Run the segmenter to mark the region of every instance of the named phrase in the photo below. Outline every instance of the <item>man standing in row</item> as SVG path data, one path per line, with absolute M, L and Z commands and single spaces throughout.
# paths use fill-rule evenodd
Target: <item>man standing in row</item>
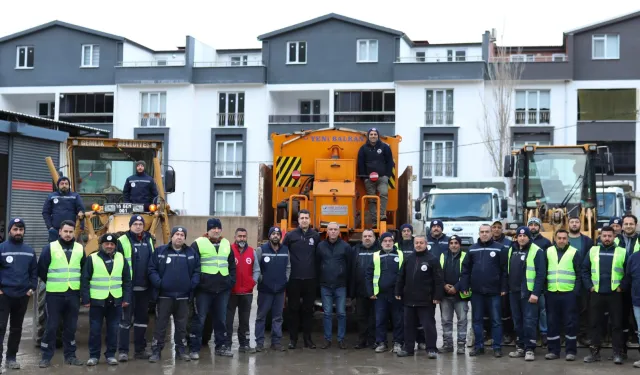
M 428 242 L 428 250 L 439 260 L 440 254 L 445 253 L 448 249 L 448 244 L 449 238 L 443 233 L 444 223 L 440 220 L 433 220 L 430 224 L 430 231 L 426 238 Z
M 366 276 L 367 270 L 373 266 L 373 255 L 379 248 L 378 242 L 376 241 L 375 234 L 372 229 L 365 229 L 362 234 L 362 242 L 355 245 L 354 250 L 355 259 L 353 263 L 354 268 L 352 282 L 352 295 L 356 300 L 356 307 L 358 331 L 358 342 L 353 349 L 363 349 L 368 347 L 375 348 L 376 344 L 375 332 L 376 328 L 375 300 L 370 298 Z
M 581 289 L 579 292 L 579 306 L 577 307 L 579 310 L 578 327 L 578 339 L 581 344 L 586 346 L 590 346 L 589 333 L 589 320 L 588 316 L 589 308 L 590 291 L 585 289 L 584 285 L 581 281 Z M 581 233 L 581 221 L 579 216 L 574 215 L 569 218 L 569 234 L 568 239 L 570 245 L 578 250 L 580 254 L 580 259 L 583 260 L 589 250 L 593 245 L 593 240 L 589 237 Z M 581 279 L 581 275 L 577 277 Z
M 446 253 L 442 253 L 439 260 L 440 264 L 443 269 L 444 285 L 444 294 L 440 304 L 441 318 L 443 333 L 443 347 L 441 353 L 453 352 L 453 321 L 454 311 L 457 318 L 457 354 L 465 354 L 467 327 L 468 304 L 470 296 L 469 293 L 464 293 L 460 291 L 461 287 L 462 266 L 467 253 L 461 250 L 461 238 L 456 235 L 452 235 L 449 239 L 449 249 Z
M 552 245 L 551 241 L 539 233 L 542 227 L 542 223 L 540 219 L 536 217 L 531 217 L 528 222 L 528 226 L 531 234 L 532 242 L 545 251 Z M 546 299 L 543 293 L 540 297 L 538 303 L 537 301 L 539 316 L 539 322 L 538 324 L 540 332 L 542 346 L 547 347 L 547 335 L 548 327 L 546 307 Z

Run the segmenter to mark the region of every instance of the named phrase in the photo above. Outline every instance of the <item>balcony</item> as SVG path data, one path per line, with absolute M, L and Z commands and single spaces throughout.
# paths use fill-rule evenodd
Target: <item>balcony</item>
M 325 124 L 325 125 L 329 123 L 329 114 L 305 114 L 301 115 L 269 115 L 269 124 L 304 124 L 308 123 L 315 124 Z
M 115 76 L 115 84 L 159 84 L 186 83 L 190 82 L 190 67 L 186 66 L 184 61 L 132 61 L 128 62 L 120 62 L 116 65 Z
M 485 64 L 481 56 L 466 56 L 463 60 L 453 61 L 449 61 L 445 58 L 420 57 L 412 56 L 410 57 L 398 57 L 394 65 L 394 81 L 420 81 L 443 80 L 484 80 Z
M 144 127 L 166 127 L 166 113 L 139 113 L 139 126 Z
M 245 125 L 244 118 L 244 113 L 218 113 L 218 121 L 217 125 L 223 127 L 242 127 Z
M 425 124 L 428 126 L 452 126 L 454 123 L 454 111 L 426 111 L 425 114 Z
M 195 62 L 193 68 L 193 83 L 200 84 L 223 84 L 246 83 L 253 83 L 262 84 L 266 83 L 266 65 L 261 61 L 247 61 L 245 65 L 241 65 L 237 62 Z
M 241 178 L 243 171 L 243 162 L 216 162 L 214 167 L 215 169 L 215 178 Z
M 454 177 L 455 163 L 451 162 L 442 162 L 440 163 L 423 163 L 422 168 L 423 174 L 423 178 L 446 177 Z
M 334 114 L 334 127 L 342 127 L 365 132 L 372 128 L 376 128 L 381 135 L 386 135 L 388 136 L 395 135 L 395 112 L 382 112 L 370 113 L 360 112 L 354 113 L 340 112 Z
M 571 80 L 573 77 L 573 68 L 566 56 L 528 56 L 522 61 L 518 59 L 512 59 L 510 55 L 505 57 L 494 57 L 490 59 L 490 63 L 502 63 L 500 62 L 514 63 L 518 62 L 523 65 L 521 80 Z
M 515 110 L 515 125 L 550 125 L 550 110 L 535 110 L 531 111 L 523 110 Z

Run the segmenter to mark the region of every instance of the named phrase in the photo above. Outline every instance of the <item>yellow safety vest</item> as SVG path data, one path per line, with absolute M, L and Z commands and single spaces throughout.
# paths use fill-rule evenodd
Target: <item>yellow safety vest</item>
M 462 272 L 462 268 L 463 262 L 466 256 L 466 252 L 460 250 L 461 252 L 459 264 L 460 268 L 460 275 Z M 440 258 L 440 263 L 442 268 L 444 269 L 445 256 L 444 253 L 441 253 Z M 459 292 L 460 297 L 463 299 L 470 298 L 471 296 L 471 291 L 470 289 L 468 295 L 464 295 L 463 292 Z
M 228 264 L 228 258 L 231 252 L 231 247 L 229 241 L 223 238 L 220 243 L 217 252 L 215 247 L 207 237 L 200 237 L 195 242 L 197 243 L 200 254 L 201 268 L 201 272 L 207 274 L 216 274 L 220 273 L 223 277 L 229 275 Z
M 129 266 L 132 280 L 133 278 L 132 255 L 132 245 L 128 236 L 125 234 L 117 238 L 123 248 L 124 256 Z M 154 246 L 153 239 L 149 238 L 150 250 L 152 254 L 154 251 Z
M 624 263 L 626 256 L 626 249 L 617 246 L 614 251 L 611 274 L 611 290 L 614 291 L 618 288 L 624 275 Z M 591 278 L 595 292 L 599 292 L 599 256 L 600 246 L 594 246 L 590 249 L 589 254 L 591 265 Z
M 373 255 L 374 268 L 373 285 L 374 295 L 378 295 L 379 291 L 379 281 L 381 273 L 380 261 L 381 257 L 386 257 L 393 254 L 391 252 L 380 255 L 381 251 L 376 251 Z M 396 249 L 397 253 L 396 253 L 398 261 L 398 270 L 402 266 L 403 260 L 403 252 Z
M 80 290 L 81 262 L 84 251 L 83 246 L 75 242 L 69 262 L 64 251 L 58 241 L 50 242 L 51 260 L 47 273 L 46 292 L 56 292 L 60 293 L 65 292 L 69 289 L 74 290 Z
M 553 292 L 570 292 L 574 290 L 576 278 L 576 273 L 573 264 L 574 257 L 578 250 L 570 245 L 563 256 L 558 262 L 558 252 L 556 246 L 552 246 L 547 249 L 547 277 L 548 291 Z
M 640 238 L 638 240 L 637 238 L 635 245 L 634 243 L 633 253 L 640 251 Z M 620 242 L 620 238 L 618 237 L 617 236 L 614 240 L 615 245 L 618 246 L 619 246 Z
M 99 256 L 97 252 L 91 255 L 92 259 L 93 271 L 92 277 L 90 281 L 90 295 L 91 299 L 106 300 L 110 294 L 115 298 L 122 298 L 123 293 L 122 284 L 122 277 L 124 265 L 124 258 L 122 254 L 118 252 L 116 252 L 113 259 L 113 267 L 110 275 L 103 260 Z
M 533 243 L 532 242 L 527 253 L 525 275 L 527 287 L 528 291 L 532 292 L 534 288 L 536 274 L 535 265 L 535 256 L 540 247 Z M 510 246 L 508 256 L 508 273 L 510 273 L 510 260 L 512 253 L 512 249 Z

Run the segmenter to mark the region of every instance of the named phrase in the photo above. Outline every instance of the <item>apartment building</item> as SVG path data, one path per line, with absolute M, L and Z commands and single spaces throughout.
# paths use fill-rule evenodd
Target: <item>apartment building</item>
M 412 40 L 403 32 L 332 13 L 258 36 L 262 48 L 236 49 L 217 49 L 187 35 L 185 45 L 169 51 L 155 51 L 122 37 L 56 21 L 0 39 L 0 108 L 88 125 L 110 131 L 112 137 L 162 140 L 165 145 L 164 164 L 176 169 L 178 180 L 175 193 L 168 200 L 174 208 L 191 215 L 257 215 L 259 164 L 273 162 L 269 134 L 330 127 L 345 127 L 364 131 L 375 126 L 383 134 L 400 134 L 403 138 L 398 165 L 400 170 L 411 164 L 418 178 L 413 188 L 413 197 L 445 180 L 471 181 L 496 175 L 480 131 L 485 107 L 490 105 L 492 85 L 486 68 L 499 58 L 522 62 L 524 69 L 513 96 L 513 123 L 510 127 L 514 148 L 526 143 L 549 144 L 571 144 L 593 142 L 609 145 L 616 158 L 617 171 L 634 180 L 638 173 L 635 142 L 640 72 L 636 60 L 640 12 L 563 34 L 561 46 L 507 47 L 508 56 L 499 55 L 494 35 L 490 32 L 479 33 L 477 42 L 438 44 Z M 606 106 L 597 106 L 604 101 L 612 103 Z

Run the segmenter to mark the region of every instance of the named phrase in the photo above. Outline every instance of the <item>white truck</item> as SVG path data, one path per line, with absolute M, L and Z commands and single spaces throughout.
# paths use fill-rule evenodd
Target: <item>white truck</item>
M 414 203 L 415 219 L 422 223 L 425 234 L 429 232 L 430 222 L 437 219 L 442 221 L 444 225 L 443 232 L 448 235 L 457 235 L 461 237 L 463 246 L 468 247 L 477 241 L 480 224 L 491 224 L 496 221 L 500 221 L 506 224 L 509 217 L 512 217 L 514 205 L 510 204 L 505 190 L 506 186 L 504 181 L 470 183 L 466 182 L 444 183 L 438 183 L 438 188 L 433 188 Z
M 632 204 L 636 203 L 635 200 L 634 181 L 596 181 L 597 191 L 597 197 L 598 205 L 597 210 L 598 216 L 597 221 L 598 229 L 608 224 L 611 217 L 623 217 L 627 212 L 638 211 L 632 208 Z

